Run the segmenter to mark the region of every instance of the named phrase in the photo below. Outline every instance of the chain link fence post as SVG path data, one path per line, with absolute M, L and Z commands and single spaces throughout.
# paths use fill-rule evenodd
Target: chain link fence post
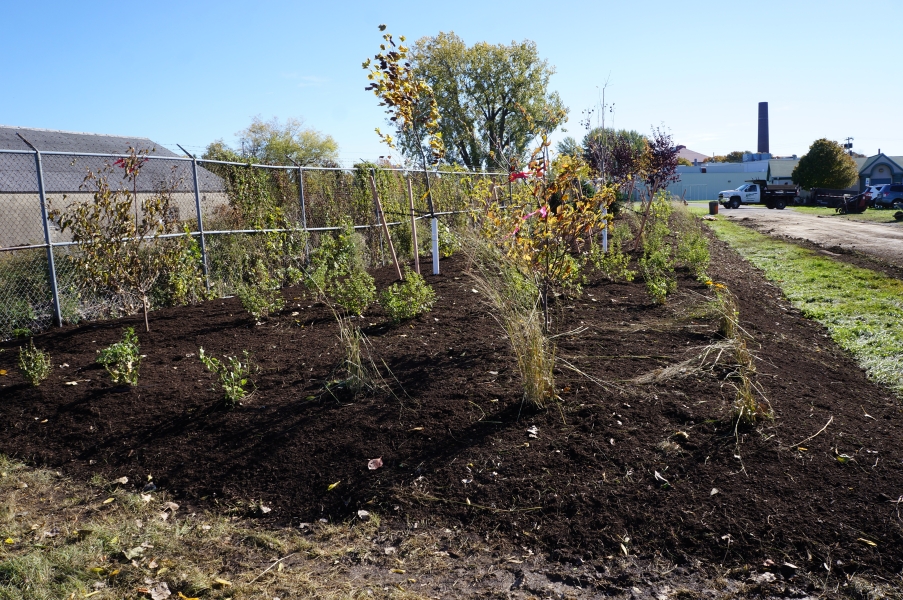
M 206 289 L 209 291 L 211 287 L 208 269 L 208 260 L 204 230 L 198 175 L 197 158 L 192 155 L 192 171 L 197 221 L 200 243 L 202 259 L 202 270 L 205 281 Z
M 35 149 L 35 164 L 38 187 L 42 221 L 47 254 L 48 268 L 48 276 L 50 284 L 53 301 L 54 318 L 57 326 L 62 326 L 62 318 L 56 271 L 54 257 L 47 206 L 44 183 L 41 153 Z

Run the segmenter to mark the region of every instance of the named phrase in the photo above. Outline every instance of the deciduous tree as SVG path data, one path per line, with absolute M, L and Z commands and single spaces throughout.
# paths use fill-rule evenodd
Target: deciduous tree
M 822 137 L 811 145 L 807 154 L 801 157 L 792 174 L 792 181 L 805 189 L 820 188 L 843 189 L 854 184 L 858 177 L 858 169 L 854 160 L 846 154 L 841 144 Z
M 553 131 L 566 118 L 566 111 L 557 93 L 548 91 L 548 83 L 555 69 L 539 57 L 535 43 L 528 40 L 508 45 L 481 42 L 469 47 L 453 31 L 419 39 L 410 50 L 415 75 L 426 82 L 433 90 L 441 118 L 441 132 L 447 151 L 446 160 L 459 163 L 470 169 L 502 168 L 507 170 L 524 161 L 528 147 L 536 137 L 536 125 L 547 131 Z M 402 143 L 407 154 L 417 155 L 409 140 L 403 138 Z
M 242 154 L 245 160 L 267 164 L 288 165 L 295 163 L 305 166 L 310 165 L 334 165 L 338 157 L 338 145 L 332 137 L 311 128 L 305 128 L 302 120 L 290 118 L 283 123 L 277 117 L 265 122 L 259 117 L 255 117 L 249 126 L 236 134 L 242 146 Z

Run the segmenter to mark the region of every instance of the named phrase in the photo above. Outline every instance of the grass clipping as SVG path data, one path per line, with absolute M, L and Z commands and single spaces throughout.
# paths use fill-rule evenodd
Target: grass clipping
M 556 398 L 554 379 L 555 356 L 556 348 L 543 326 L 544 317 L 539 304 L 539 293 L 536 284 L 507 263 L 497 251 L 487 244 L 472 238 L 464 246 L 471 263 L 470 274 L 478 291 L 482 294 L 492 309 L 492 315 L 506 333 L 516 360 L 522 383 L 524 401 L 535 408 L 544 408 L 547 402 Z

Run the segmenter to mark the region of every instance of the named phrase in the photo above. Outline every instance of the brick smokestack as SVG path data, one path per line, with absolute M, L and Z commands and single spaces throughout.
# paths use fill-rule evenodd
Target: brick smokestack
M 769 133 L 768 110 L 768 102 L 760 102 L 758 105 L 758 144 L 757 153 L 769 153 Z

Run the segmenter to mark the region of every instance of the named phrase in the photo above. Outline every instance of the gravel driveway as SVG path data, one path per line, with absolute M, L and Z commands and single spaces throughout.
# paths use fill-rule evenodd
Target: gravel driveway
M 760 207 L 745 206 L 738 209 L 721 210 L 720 213 L 729 219 L 743 222 L 766 234 L 806 240 L 828 249 L 837 247 L 869 254 L 887 262 L 899 264 L 903 263 L 903 224 L 854 221 L 833 213 L 821 215 L 804 214 L 790 209 L 778 211 Z

